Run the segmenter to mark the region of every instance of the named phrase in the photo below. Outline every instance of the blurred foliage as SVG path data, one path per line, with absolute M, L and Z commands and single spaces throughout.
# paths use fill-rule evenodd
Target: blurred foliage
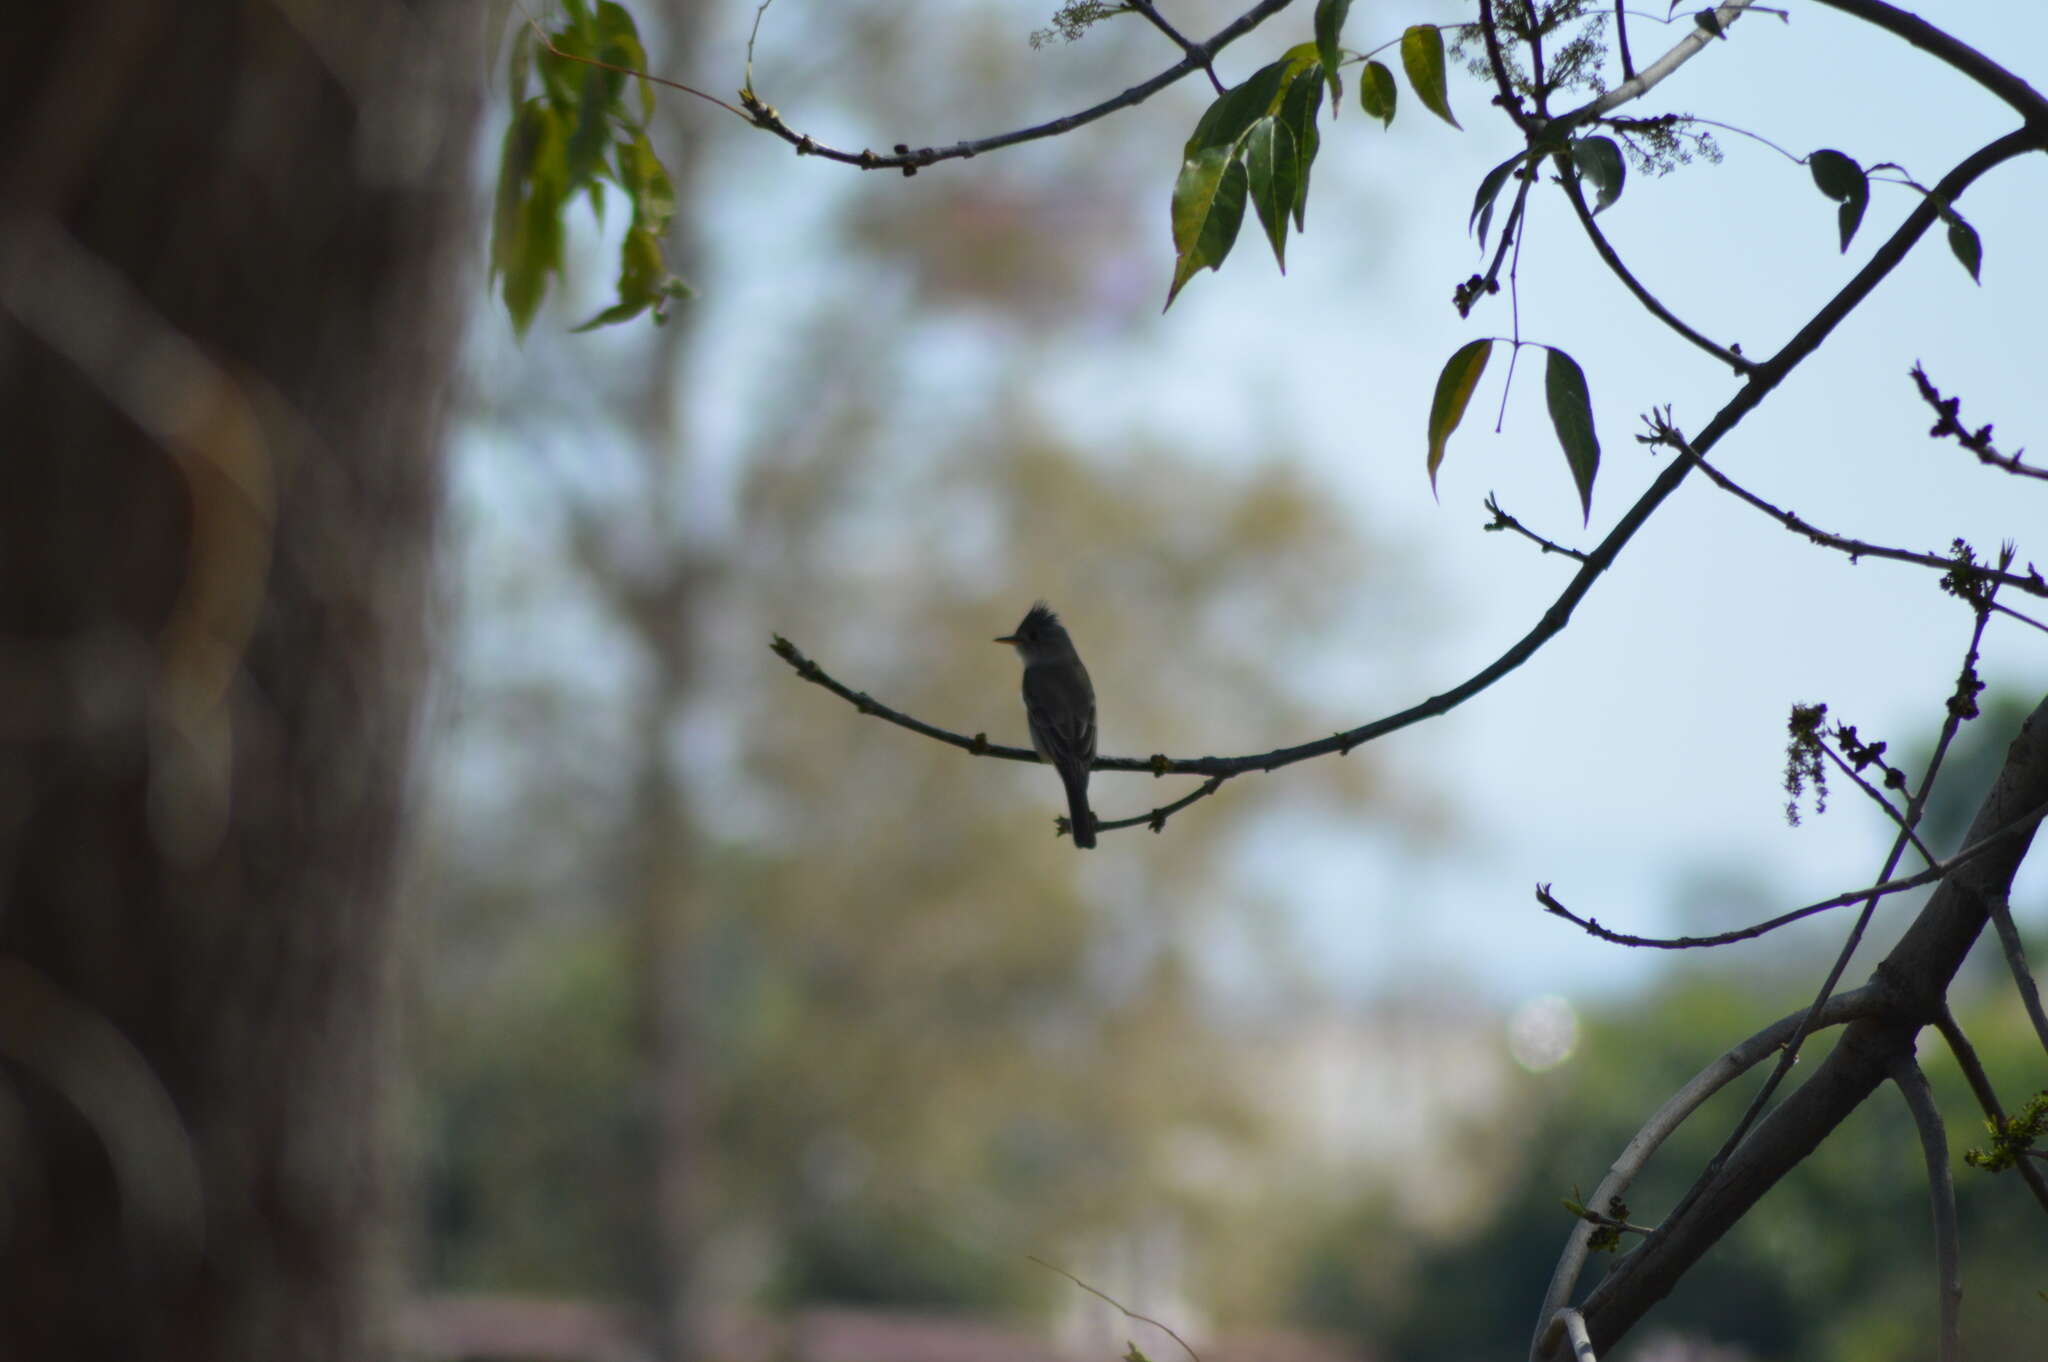
M 1722 966 L 1660 988 L 1653 999 L 1624 999 L 1585 1018 L 1582 1047 L 1573 1061 L 1543 1076 L 1524 1076 L 1488 1148 L 1504 1193 L 1484 1216 L 1446 1236 L 1415 1235 L 1394 1265 L 1362 1256 L 1357 1246 L 1371 1233 L 1389 1233 L 1369 1196 L 1353 1210 L 1334 1209 L 1298 1260 L 1294 1306 L 1316 1324 L 1345 1330 L 1409 1362 L 1444 1362 L 1498 1354 L 1504 1340 L 1523 1339 L 1573 1221 L 1559 1201 L 1593 1189 L 1646 1115 L 1718 1052 L 1771 1016 L 1798 1005 L 1795 988 L 1761 989 L 1737 967 Z M 1926 1356 L 1935 1316 L 1932 1230 L 1921 1151 L 1902 1100 L 1884 1091 L 1746 1217 L 1659 1308 L 1658 1328 L 1768 1362 L 1900 1362 Z M 1971 1356 L 2026 1356 L 2038 1349 L 2044 1310 L 2035 1290 L 2048 1281 L 2048 1248 L 2039 1231 L 2040 1208 L 2015 1177 L 1989 1177 L 1964 1167 L 1961 1155 L 1984 1121 L 1951 1058 L 1931 1034 L 1922 1054 L 1948 1125 L 1963 1246 L 1965 1344 Z M 1761 1081 L 1760 1069 L 1719 1094 L 1681 1127 L 1626 1196 L 1634 1223 L 1653 1224 L 1710 1158 Z M 1958 1013 L 2010 1108 L 2020 1103 L 2041 1072 L 2038 1046 L 2008 987 L 1959 1002 Z M 1581 1280 L 1582 1296 L 1616 1259 L 1596 1254 Z M 1648 1336 L 1621 1350 L 1623 1360 L 1656 1344 Z

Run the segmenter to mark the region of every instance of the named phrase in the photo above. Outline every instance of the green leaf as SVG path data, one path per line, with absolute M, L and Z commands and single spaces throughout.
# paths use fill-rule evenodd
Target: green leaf
M 1254 122 L 1272 112 L 1285 84 L 1299 69 L 1291 54 L 1261 68 L 1214 100 L 1198 122 L 1184 149 L 1184 159 L 1193 161 L 1200 152 L 1210 148 L 1233 146 Z
M 1493 342 L 1489 338 L 1470 342 L 1455 352 L 1443 368 L 1437 381 L 1429 418 L 1427 471 L 1434 495 L 1437 472 L 1445 454 L 1447 441 L 1460 422 L 1489 358 Z
M 1617 144 L 1611 138 L 1597 135 L 1576 140 L 1572 145 L 1572 162 L 1577 173 L 1595 186 L 1596 199 L 1591 211 L 1596 214 L 1615 202 L 1621 193 L 1625 179 L 1625 163 Z
M 1490 170 L 1479 185 L 1468 221 L 1468 232 L 1476 225 L 1480 246 L 1484 246 L 1495 200 L 1511 174 L 1529 153 L 1525 151 L 1517 153 Z
M 1838 151 L 1825 149 L 1812 153 L 1807 160 L 1816 185 L 1825 196 L 1839 202 L 1838 216 L 1841 250 L 1845 253 L 1868 203 L 1868 176 L 1854 159 Z
M 1245 158 L 1249 194 L 1281 270 L 1285 272 L 1284 253 L 1289 216 L 1298 201 L 1300 165 L 1292 133 L 1279 117 L 1269 116 L 1254 124 L 1245 137 Z
M 1424 106 L 1455 127 L 1461 127 L 1449 109 L 1447 98 L 1445 52 L 1441 32 L 1435 26 L 1417 25 L 1406 29 L 1401 40 L 1402 62 L 1412 87 Z
M 1379 119 L 1385 127 L 1390 127 L 1395 113 L 1397 100 L 1397 85 L 1389 68 L 1375 60 L 1367 63 L 1361 73 L 1359 80 L 1361 104 L 1367 116 Z
M 1974 228 L 1952 209 L 1944 209 L 1941 214 L 1946 221 L 1948 240 L 1952 253 L 1970 274 L 1974 282 L 1981 284 L 1980 271 L 1982 252 L 1981 240 Z
M 607 117 L 613 102 L 608 84 L 604 79 L 606 73 L 594 67 L 585 67 L 576 109 L 576 123 L 567 145 L 566 163 L 569 185 L 580 188 L 602 163 L 610 138 Z
M 616 65 L 642 72 L 648 68 L 645 52 L 630 12 L 622 5 L 610 0 L 606 0 L 598 6 L 595 17 L 596 26 L 601 40 L 602 58 Z M 655 92 L 652 83 L 644 79 L 637 79 L 643 122 L 651 118 L 654 111 Z
M 1583 370 L 1565 351 L 1547 346 L 1548 352 L 1545 381 L 1546 399 L 1551 419 L 1581 498 L 1584 519 L 1589 521 L 1591 496 L 1598 469 L 1600 450 L 1592 416 L 1589 394 Z
M 1247 188 L 1246 169 L 1231 147 L 1208 147 L 1184 162 L 1175 187 L 1172 203 L 1172 225 L 1177 263 L 1166 304 L 1169 308 L 1175 296 L 1198 269 L 1219 267 L 1230 251 L 1241 224 Z
M 1312 164 L 1319 150 L 1320 138 L 1317 120 L 1325 85 L 1314 69 L 1303 69 L 1290 84 L 1282 99 L 1279 116 L 1293 138 L 1298 168 L 1295 177 L 1296 193 L 1292 209 L 1297 231 L 1305 227 L 1305 210 Z
M 1323 72 L 1329 86 L 1334 116 L 1342 95 L 1339 67 L 1341 57 L 1340 36 L 1352 0 L 1318 0 L 1314 21 L 1316 48 Z

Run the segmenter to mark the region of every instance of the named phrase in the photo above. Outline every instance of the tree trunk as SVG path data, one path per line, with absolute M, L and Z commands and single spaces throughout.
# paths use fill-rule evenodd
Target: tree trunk
M 373 4 L 80 1 L 14 7 L 0 34 L 0 864 L 0 1358 L 353 1361 L 381 1351 L 381 1284 L 391 1262 L 382 1093 L 389 1070 L 392 876 L 422 661 L 425 570 L 437 511 L 440 407 L 455 341 L 452 246 L 466 239 L 476 53 L 460 0 Z

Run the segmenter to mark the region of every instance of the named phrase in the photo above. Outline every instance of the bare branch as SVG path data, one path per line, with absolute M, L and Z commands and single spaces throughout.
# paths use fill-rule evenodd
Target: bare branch
M 1578 1362 L 1597 1362 L 1597 1354 L 1590 1339 L 1584 1319 L 1577 1310 L 1568 1308 L 1560 1312 L 1562 1325 Z
M 1225 93 L 1225 87 L 1216 74 L 1211 57 L 1201 46 L 1188 39 L 1160 14 L 1151 0 L 1124 0 L 1127 9 L 1140 15 L 1183 50 L 1191 60 L 1196 61 L 1207 74 L 1218 95 Z
M 878 154 L 867 148 L 855 153 L 833 148 L 789 127 L 774 108 L 762 101 L 751 88 L 739 92 L 750 122 L 790 143 L 800 155 L 812 155 L 869 170 L 895 168 L 907 174 L 940 161 L 966 158 L 1018 144 L 1062 134 L 1142 102 L 1196 70 L 1208 69 L 1217 53 L 1289 5 L 1293 0 L 1261 0 L 1203 43 L 1196 44 L 1183 60 L 1148 80 L 1096 105 L 1043 123 L 978 139 L 964 140 L 945 147 L 912 148 L 900 143 L 892 155 Z
M 1592 212 L 1585 202 L 1575 169 L 1560 155 L 1560 182 L 1581 223 L 1582 228 L 1600 258 L 1649 313 L 1689 342 L 1728 365 L 1739 376 L 1746 374 L 1756 366 L 1734 348 L 1721 346 L 1687 324 L 1668 309 L 1629 270 L 1597 224 Z
M 1991 443 L 1993 427 L 1987 424 L 1973 432 L 1959 422 L 1960 399 L 1943 397 L 1917 362 L 1910 372 L 1921 396 L 1934 411 L 1938 420 L 1928 433 L 1933 438 L 1954 437 L 1960 445 L 1974 453 L 1982 463 L 2022 477 L 2048 480 L 2048 469 L 2023 465 L 2024 449 L 2010 456 L 2000 453 Z
M 1586 104 L 1559 116 L 1556 122 L 1570 127 L 1583 124 L 1640 97 L 1665 79 L 1704 48 L 1714 37 L 1704 26 L 1697 26 L 1648 67 Z M 1752 6 L 1753 0 L 1730 0 L 1711 11 L 1722 34 Z
M 1548 884 L 1537 885 L 1535 894 L 1544 909 L 1604 941 L 1623 946 L 1669 950 L 1709 948 L 1754 939 L 1808 917 L 1866 899 L 1873 900 L 1932 883 L 1999 848 L 2007 839 L 2027 833 L 2048 816 L 2048 805 L 2043 805 L 2006 827 L 1915 874 L 1897 879 L 1890 879 L 1813 903 L 1751 926 L 1709 936 L 1664 938 L 1644 937 L 1613 931 L 1592 918 L 1575 914 L 1554 897 Z
M 2044 1049 L 2048 1051 L 2048 1013 L 2044 1013 L 2042 1001 L 2025 954 L 2023 944 L 2011 914 L 2008 898 L 2001 896 L 1990 905 L 1989 910 L 2009 966 L 2031 1022 Z
M 1919 1133 L 1928 1174 L 1938 1272 L 1939 1362 L 1960 1362 L 1960 1305 L 1962 1290 L 1959 1244 L 1953 1183 L 1949 1167 L 1945 1130 L 1925 1074 L 1908 1055 L 1896 1056 L 1890 1074 L 1904 1098 Z
M 1586 553 L 1556 543 L 1533 532 L 1500 506 L 1494 494 L 1489 493 L 1484 506 L 1493 515 L 1493 520 L 1481 528 L 1487 532 L 1512 531 L 1539 545 L 1545 553 L 1556 553 L 1583 563 L 1587 557 Z
M 1809 1018 L 1810 1009 L 1804 1007 L 1770 1024 L 1718 1056 L 1661 1105 L 1618 1155 L 1587 1204 L 1603 1205 L 1624 1194 L 1660 1146 L 1706 1101 L 1785 1044 Z M 1553 1347 L 1561 1324 L 1558 1314 L 1570 1297 L 1587 1259 L 1593 1227 L 1582 1221 L 1574 1228 L 1554 1273 L 1543 1305 L 1538 1314 L 1538 1328 L 1532 1341 L 1531 1362 L 1537 1362 Z M 1828 999 L 1813 1027 L 1833 1027 L 1874 1012 L 1879 996 L 1874 988 L 1867 986 Z
M 1878 0 L 1819 0 L 1824 3 L 1894 34 L 1951 66 L 2010 105 L 2031 125 L 2037 137 L 2048 143 L 2048 100 L 2021 78 L 1918 16 Z
M 1672 447 L 1697 466 L 1718 487 L 1815 544 L 1843 552 L 1853 560 L 1868 557 L 1908 563 L 1949 572 L 1958 566 L 1953 558 L 1895 548 L 1833 534 L 1747 490 L 1700 457 L 1664 415 L 1651 417 L 1652 435 L 1638 438 Z M 2048 582 L 2032 565 L 2025 576 L 1985 569 L 1982 574 L 1989 579 L 2036 596 L 2048 597 Z
M 1826 742 L 1822 741 L 1819 745 L 1823 754 L 1873 801 L 1901 831 L 1926 864 L 1933 865 L 1939 860 L 1923 843 L 1903 812 Z

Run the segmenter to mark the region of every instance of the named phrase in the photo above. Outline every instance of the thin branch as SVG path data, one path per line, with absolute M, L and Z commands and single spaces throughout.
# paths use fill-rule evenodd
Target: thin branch
M 2038 137 L 2048 140 L 2048 101 L 2026 81 L 1920 17 L 1879 0 L 1819 0 L 1823 3 L 1889 32 L 1941 60 L 2000 98 L 2027 120 Z
M 1669 950 L 1711 948 L 1756 938 L 1822 912 L 1867 899 L 1874 900 L 1934 882 L 1999 847 L 2007 838 L 2022 834 L 2048 816 L 2047 804 L 1991 835 L 1918 873 L 1898 879 L 1889 879 L 1813 903 L 1750 926 L 1709 936 L 1661 938 L 1631 935 L 1603 927 L 1596 918 L 1578 916 L 1555 898 L 1548 883 L 1536 885 L 1535 896 L 1546 912 L 1570 922 L 1598 939 L 1620 946 Z
M 2002 603 L 1994 602 L 1989 607 L 1992 611 L 2015 619 L 2037 630 L 2048 633 L 2048 623 L 2044 623 L 2007 606 Z
M 2048 469 L 2023 465 L 2023 449 L 2011 456 L 2002 455 L 1991 443 L 1993 427 L 1987 424 L 1973 432 L 1964 427 L 1959 421 L 1960 399 L 1944 397 L 1927 376 L 1921 366 L 1916 363 L 1911 372 L 1920 395 L 1935 412 L 1937 419 L 1929 434 L 1933 438 L 1954 437 L 1960 445 L 1974 453 L 1982 463 L 2027 478 L 2048 480 Z
M 1702 50 L 1713 37 L 1703 26 L 1697 26 L 1648 67 L 1582 106 L 1560 115 L 1554 124 L 1568 128 L 1588 122 L 1640 97 L 1660 83 Z M 1729 0 L 1711 11 L 1722 34 L 1752 6 L 1752 0 Z
M 1065 133 L 1146 100 L 1196 70 L 1206 69 L 1218 52 L 1288 6 L 1293 0 L 1261 0 L 1203 43 L 1196 44 L 1189 55 L 1152 78 L 1094 106 L 1043 123 L 979 139 L 961 141 L 949 146 L 912 148 L 901 143 L 893 154 L 884 155 L 865 149 L 854 153 L 830 147 L 789 127 L 774 108 L 761 100 L 750 87 L 739 94 L 750 123 L 789 142 L 800 155 L 812 155 L 869 170 L 896 168 L 908 173 L 943 160 L 970 158 L 982 153 Z
M 1568 164 L 1568 158 L 1560 156 L 1558 160 L 1561 170 L 1560 181 L 1586 235 L 1601 259 L 1646 310 L 1687 341 L 1726 364 L 1739 376 L 1748 374 L 1756 365 L 1735 349 L 1718 344 L 1684 322 L 1660 302 L 1631 272 L 1598 226 L 1579 185 L 1576 170 Z
M 2001 896 L 1990 905 L 1990 911 L 2003 951 L 2030 1020 L 2044 1049 L 2048 1051 L 2048 1012 L 2044 1012 L 2042 1001 L 2006 897 Z
M 1587 1204 L 1603 1205 L 1624 1194 L 1657 1150 L 1706 1101 L 1781 1047 L 1808 1018 L 1810 1009 L 1802 1008 L 1765 1027 L 1718 1056 L 1661 1105 L 1630 1140 L 1615 1160 Z M 1550 1350 L 1562 1325 L 1559 1314 L 1572 1293 L 1589 1255 L 1593 1226 L 1580 1221 L 1568 1239 L 1538 1315 L 1539 1324 L 1531 1345 L 1531 1362 L 1538 1362 Z M 1873 1014 L 1881 995 L 1868 985 L 1829 999 L 1815 1025 L 1824 1029 Z
M 1928 1175 L 1937 1258 L 1940 1362 L 1960 1362 L 1960 1305 L 1962 1293 L 1961 1270 L 1954 1190 L 1949 1164 L 1945 1130 L 1924 1072 L 1905 1054 L 1895 1058 L 1890 1075 L 1904 1098 L 1919 1133 Z
M 1615 0 L 1615 25 L 1619 54 L 1624 80 L 1633 80 L 1635 76 L 1627 29 L 1627 12 L 1624 7 L 1624 0 Z
M 1819 743 L 1820 749 L 1839 771 L 1850 779 L 1874 802 L 1901 831 L 1926 864 L 1931 866 L 1939 860 L 1923 843 L 1903 812 L 1824 740 Z
M 747 112 L 707 92 L 677 81 L 636 69 L 565 51 L 557 47 L 536 19 L 528 15 L 525 20 L 545 50 L 554 57 L 630 76 L 687 94 L 715 105 L 743 119 L 749 118 Z
M 1586 561 L 1587 556 L 1584 552 L 1558 544 L 1530 530 L 1500 506 L 1494 494 L 1489 492 L 1484 505 L 1494 519 L 1481 528 L 1486 532 L 1511 531 L 1539 545 L 1545 553 L 1557 553 L 1582 563 Z
M 1957 1062 L 1994 1131 L 2004 1130 L 2007 1119 L 1977 1052 L 1945 1002 L 1935 1024 Z M 2048 1212 L 2048 1179 L 2027 1160 L 2019 1160 L 2014 1165 L 2044 1209 Z
M 1957 567 L 1956 559 L 1880 545 L 1831 533 L 1749 491 L 1700 457 L 1665 416 L 1651 417 L 1652 435 L 1641 437 L 1649 442 L 1668 445 L 1697 466 L 1717 487 L 1819 546 L 1841 551 L 1853 560 L 1866 557 L 1902 562 L 1949 572 Z M 1977 570 L 1983 578 L 2041 597 L 2048 597 L 2048 582 L 2032 565 L 2024 576 L 1987 568 Z
M 1225 87 L 1216 74 L 1211 57 L 1203 48 L 1183 35 L 1160 14 L 1151 0 L 1125 0 L 1126 8 L 1144 18 L 1179 47 L 1207 73 L 1214 89 L 1219 96 L 1225 93 Z
M 1161 1330 L 1178 1344 L 1193 1362 L 1200 1362 L 1199 1354 L 1171 1327 L 1154 1318 L 1131 1310 L 1115 1299 L 1066 1270 L 1034 1255 L 1027 1255 L 1028 1260 L 1067 1279 L 1075 1285 L 1104 1301 L 1129 1319 L 1150 1325 Z

